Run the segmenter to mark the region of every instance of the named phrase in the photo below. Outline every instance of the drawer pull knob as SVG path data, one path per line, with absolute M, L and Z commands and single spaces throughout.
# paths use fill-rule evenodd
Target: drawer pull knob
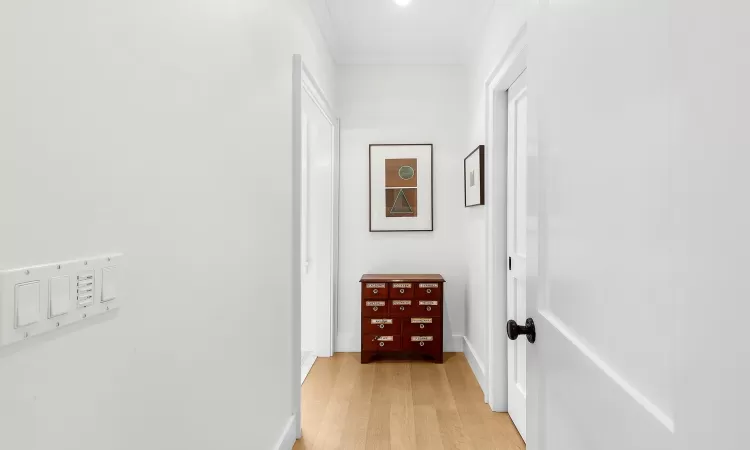
M 373 294 L 378 294 L 379 290 L 378 292 L 378 289 L 373 289 Z
M 422 347 L 426 344 L 424 342 L 420 342 L 420 346 Z
M 405 309 L 404 305 L 403 307 L 402 305 L 400 308 L 401 311 L 404 311 Z
M 379 345 L 380 347 L 384 347 L 385 345 L 385 343 L 384 342 L 380 342 Z
M 427 311 L 431 311 L 431 307 L 429 306 L 427 306 L 426 309 Z
M 425 325 L 424 324 L 420 324 L 420 329 L 424 329 L 425 327 Z
M 384 324 L 380 324 L 379 327 L 380 329 L 384 329 Z
M 427 289 L 426 292 L 427 294 L 431 294 L 432 292 L 432 290 L 431 289 Z
M 405 290 L 404 289 L 400 289 L 400 293 L 403 294 L 405 293 Z
M 374 308 L 373 306 L 373 311 L 378 311 L 378 307 L 376 305 Z

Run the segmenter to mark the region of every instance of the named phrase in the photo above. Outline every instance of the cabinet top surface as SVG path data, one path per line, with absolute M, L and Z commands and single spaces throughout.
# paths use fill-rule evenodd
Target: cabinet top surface
M 445 282 L 444 278 L 439 274 L 364 274 L 359 282 Z

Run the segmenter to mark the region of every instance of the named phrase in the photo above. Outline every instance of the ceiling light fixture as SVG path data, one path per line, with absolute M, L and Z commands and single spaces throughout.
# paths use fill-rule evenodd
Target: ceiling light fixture
M 411 2 L 413 0 L 393 0 L 394 3 L 399 6 L 404 7 L 408 6 Z

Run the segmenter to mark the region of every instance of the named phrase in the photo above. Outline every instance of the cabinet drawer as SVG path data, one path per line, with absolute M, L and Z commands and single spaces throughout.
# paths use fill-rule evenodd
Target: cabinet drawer
M 415 291 L 415 299 L 434 300 L 442 300 L 442 285 L 439 283 L 417 283 Z
M 412 299 L 414 296 L 414 283 L 391 283 L 390 292 L 390 299 Z
M 376 335 L 380 333 L 389 335 L 392 334 L 401 334 L 401 319 L 395 318 L 362 318 L 362 334 L 369 334 Z
M 410 316 L 414 311 L 414 307 L 415 301 L 411 300 L 390 300 L 390 305 L 389 305 L 391 316 Z
M 362 300 L 362 317 L 383 317 L 388 316 L 388 306 L 386 300 Z
M 403 319 L 403 333 L 406 335 L 417 335 L 424 334 L 436 336 L 442 335 L 442 319 L 437 317 L 412 317 Z
M 397 351 L 401 350 L 401 335 L 363 335 L 362 339 L 363 339 L 362 345 L 363 351 Z
M 408 351 L 433 353 L 442 351 L 441 347 L 442 343 L 438 336 L 432 335 L 412 335 L 408 336 L 404 336 L 404 343 L 403 341 L 404 350 Z
M 387 283 L 362 283 L 362 298 L 369 299 L 383 299 L 388 298 L 388 287 Z
M 413 316 L 416 317 L 420 316 L 431 317 L 442 317 L 442 306 L 441 301 L 435 300 L 415 300 L 413 308 Z

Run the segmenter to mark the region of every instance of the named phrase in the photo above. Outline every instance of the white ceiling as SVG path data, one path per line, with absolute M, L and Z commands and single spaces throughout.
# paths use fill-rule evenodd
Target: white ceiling
M 495 0 L 413 0 L 408 7 L 399 7 L 390 0 L 309 0 L 313 12 L 337 63 L 342 64 L 459 64 L 467 62 L 471 54 L 473 45 Z

